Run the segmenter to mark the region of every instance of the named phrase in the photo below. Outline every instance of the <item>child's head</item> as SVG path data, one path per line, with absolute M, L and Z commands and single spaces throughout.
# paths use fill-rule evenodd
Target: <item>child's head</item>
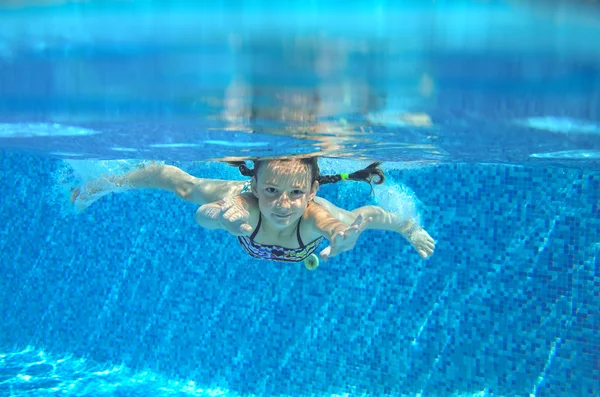
M 256 161 L 252 181 L 252 192 L 257 197 L 260 211 L 274 225 L 282 228 L 294 224 L 304 213 L 310 201 L 312 201 L 320 184 L 316 181 L 314 168 L 308 161 L 293 160 L 280 160 Z M 316 172 L 318 176 L 318 166 Z
M 385 178 L 382 170 L 376 167 L 381 163 L 374 163 L 363 169 L 351 174 L 342 173 L 337 175 L 329 175 L 321 176 L 316 157 L 299 158 L 264 160 L 254 160 L 254 169 L 249 169 L 244 162 L 231 162 L 230 164 L 237 166 L 243 175 L 252 177 L 252 192 L 257 197 L 261 213 L 265 216 L 275 225 L 279 225 L 283 228 L 297 221 L 304 213 L 310 201 L 312 201 L 318 189 L 321 184 L 333 183 L 343 180 L 356 180 L 379 184 L 383 183 Z M 373 182 L 374 176 L 379 178 Z

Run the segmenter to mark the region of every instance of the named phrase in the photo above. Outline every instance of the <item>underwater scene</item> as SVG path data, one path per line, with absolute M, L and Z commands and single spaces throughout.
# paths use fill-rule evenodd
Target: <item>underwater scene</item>
M 600 6 L 597 1 L 433 1 L 109 0 L 9 0 L 0 6 L 0 396 L 596 396 L 600 395 Z

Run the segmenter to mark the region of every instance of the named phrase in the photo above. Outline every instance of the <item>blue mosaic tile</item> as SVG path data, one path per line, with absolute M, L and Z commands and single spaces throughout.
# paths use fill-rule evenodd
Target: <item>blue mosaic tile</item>
M 35 346 L 105 362 L 124 363 L 132 368 L 151 369 L 175 379 L 193 379 L 199 383 L 220 383 L 239 393 L 302 395 L 344 393 L 374 395 L 447 395 L 487 391 L 488 395 L 585 396 L 599 394 L 600 376 L 600 279 L 598 275 L 600 175 L 585 170 L 484 165 L 450 164 L 388 173 L 389 180 L 407 184 L 421 200 L 424 225 L 439 242 L 434 258 L 423 262 L 397 234 L 368 231 L 353 251 L 321 265 L 314 273 L 300 265 L 259 261 L 245 256 L 233 238 L 222 232 L 202 230 L 192 223 L 195 208 L 161 192 L 132 192 L 106 197 L 78 216 L 64 215 L 53 201 L 50 174 L 58 163 L 3 152 L 0 184 L 6 197 L 0 215 L 2 240 L 0 290 L 0 347 Z M 369 197 L 347 197 L 345 189 L 335 185 L 322 188 L 322 195 L 348 208 L 366 203 Z

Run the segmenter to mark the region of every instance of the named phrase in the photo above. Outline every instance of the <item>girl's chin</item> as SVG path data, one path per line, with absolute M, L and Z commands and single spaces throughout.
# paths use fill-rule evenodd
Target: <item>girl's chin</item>
M 271 215 L 271 220 L 275 223 L 281 225 L 287 225 L 299 219 L 297 218 L 299 217 L 294 216 L 294 214 L 290 214 L 286 216 L 281 216 L 274 214 Z

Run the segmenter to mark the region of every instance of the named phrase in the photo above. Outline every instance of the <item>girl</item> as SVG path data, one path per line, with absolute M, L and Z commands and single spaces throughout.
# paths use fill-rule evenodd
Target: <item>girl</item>
M 331 244 L 320 252 L 323 260 L 353 248 L 361 232 L 367 229 L 391 230 L 400 233 L 417 251 L 422 258 L 428 258 L 433 254 L 435 243 L 428 233 L 412 219 L 402 219 L 401 215 L 388 212 L 377 206 L 366 206 L 350 211 L 339 208 L 328 201 L 315 195 L 321 183 L 332 183 L 347 179 L 371 182 L 374 177 L 379 177 L 374 183 L 379 184 L 384 182 L 383 171 L 378 168 L 379 163 L 375 163 L 364 169 L 349 175 L 320 176 L 316 157 L 268 160 L 255 160 L 253 169 L 248 169 L 244 162 L 234 163 L 243 175 L 251 177 L 250 182 L 195 178 L 175 166 L 154 164 L 110 180 L 117 185 L 138 188 L 156 188 L 173 192 L 182 199 L 200 205 L 195 215 L 195 222 L 208 229 L 223 229 L 238 237 L 239 243 L 251 256 L 262 259 L 290 262 L 300 262 L 310 257 L 325 237 Z M 73 201 L 85 201 L 86 197 L 77 188 L 72 197 Z

